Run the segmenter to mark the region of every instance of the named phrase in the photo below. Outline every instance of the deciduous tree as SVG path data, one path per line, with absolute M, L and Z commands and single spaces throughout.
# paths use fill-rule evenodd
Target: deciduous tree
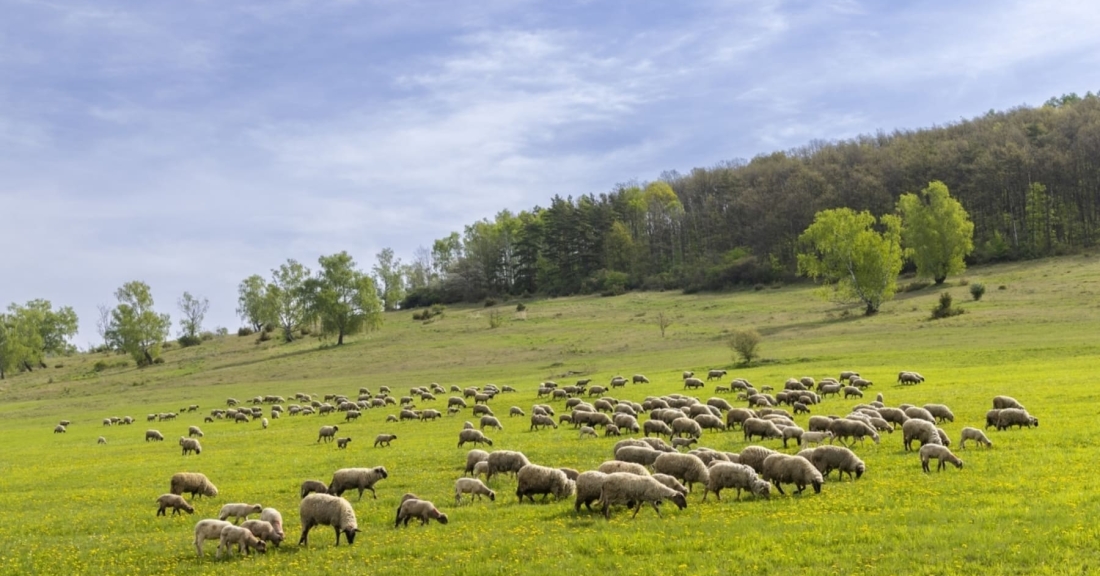
M 319 320 L 323 334 L 337 336 L 337 345 L 343 345 L 345 335 L 377 329 L 383 322 L 382 304 L 378 297 L 375 285 L 370 276 L 356 269 L 356 263 L 346 251 L 319 258 L 320 269 L 317 276 L 307 282 L 306 292 L 311 296 L 310 308 Z
M 949 275 L 962 273 L 966 268 L 964 258 L 973 251 L 973 236 L 974 226 L 965 210 L 959 202 L 950 196 L 947 186 L 939 181 L 933 181 L 918 194 L 906 194 L 901 196 L 898 202 L 898 211 L 902 217 L 902 235 L 903 245 L 917 268 L 917 276 L 924 278 L 933 278 L 936 284 L 942 284 Z
M 171 322 L 168 314 L 159 314 L 153 309 L 154 303 L 150 288 L 146 283 L 139 281 L 125 283 L 115 294 L 118 304 L 111 313 L 111 324 L 107 332 L 108 341 L 112 347 L 131 355 L 140 367 L 151 364 L 160 353 L 162 345 L 169 333 Z

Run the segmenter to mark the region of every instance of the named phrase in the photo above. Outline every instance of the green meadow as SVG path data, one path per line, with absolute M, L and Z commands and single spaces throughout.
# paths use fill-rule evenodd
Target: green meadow
M 94 363 L 123 357 L 87 354 L 50 360 L 50 367 L 0 380 L 0 574 L 52 574 L 364 573 L 377 574 L 733 574 L 1086 574 L 1100 572 L 1100 482 L 1095 465 L 1100 433 L 1100 256 L 1078 256 L 974 268 L 943 286 L 901 293 L 876 316 L 818 298 L 813 286 L 800 285 L 714 294 L 653 293 L 524 300 L 528 310 L 517 314 L 514 301 L 486 307 L 451 306 L 434 322 L 413 321 L 411 311 L 388 313 L 381 331 L 352 338 L 340 348 L 310 337 L 288 345 L 232 335 L 165 353 L 166 363 L 143 369 L 116 367 L 96 372 Z M 453 486 L 471 446 L 456 449 L 457 435 L 471 410 L 431 422 L 384 422 L 397 407 L 375 408 L 347 425 L 342 415 L 282 417 L 269 423 L 202 422 L 211 409 L 259 395 L 344 394 L 387 386 L 399 397 L 415 386 L 513 386 L 489 403 L 506 429 L 485 431 L 499 449 L 522 450 L 534 463 L 589 471 L 610 458 L 616 438 L 581 439 L 571 426 L 530 433 L 527 418 L 508 418 L 508 407 L 547 402 L 562 414 L 562 403 L 535 399 L 542 380 L 568 384 L 582 377 L 604 386 L 614 375 L 646 374 L 652 383 L 615 389 L 613 397 L 634 400 L 682 391 L 681 371 L 722 368 L 757 385 L 777 388 L 791 376 L 837 377 L 842 370 L 855 370 L 874 383 L 864 401 L 882 392 L 886 405 L 947 403 L 957 418 L 944 426 L 966 467 L 924 474 L 916 454 L 903 451 L 900 431 L 854 448 L 869 468 L 858 482 L 829 478 L 821 492 L 736 501 L 732 491 L 702 503 L 702 489 L 690 494 L 685 511 L 666 503 L 661 518 L 645 507 L 634 520 L 616 508 L 609 522 L 566 501 L 517 504 L 514 478 L 494 477 L 495 502 L 454 503 Z M 362 532 L 353 545 L 334 547 L 332 528 L 315 527 L 308 546 L 299 547 L 298 486 L 305 479 L 330 480 L 334 469 L 385 465 L 390 477 L 377 484 L 378 499 L 349 492 Z M 209 541 L 200 560 L 192 544 L 194 523 L 231 502 L 260 503 L 282 511 L 288 541 L 262 555 L 214 560 L 215 541 Z M 963 426 L 984 427 L 984 415 L 999 394 L 1014 396 L 1041 422 L 1039 428 L 988 432 L 993 449 L 956 447 Z M 203 472 L 219 487 L 218 497 L 194 499 L 195 515 L 157 517 L 155 500 L 181 470 Z M 407 491 L 432 501 L 451 518 L 448 525 L 392 527 L 398 500 Z M 752 327 L 763 335 L 761 362 L 740 368 L 725 341 L 730 330 Z M 736 453 L 747 445 L 740 431 L 704 434 L 699 445 Z M 942 290 L 950 291 L 965 314 L 932 322 L 928 317 Z M 177 441 L 192 424 L 203 428 L 202 455 L 182 456 Z M 317 441 L 318 427 L 334 423 L 353 440 L 345 451 Z M 814 414 L 843 415 L 858 401 L 831 398 L 811 408 Z M 170 421 L 146 422 L 146 414 L 176 411 L 192 403 L 201 408 Z M 923 373 L 926 383 L 903 387 L 894 382 L 902 369 Z M 372 448 L 373 437 L 380 432 L 398 434 L 391 448 Z M 138 420 L 131 426 L 102 426 L 103 417 L 129 415 Z M 447 393 L 416 407 L 446 410 Z M 148 427 L 162 431 L 165 442 L 144 442 Z M 987 287 L 980 302 L 970 299 L 969 283 Z M 663 338 L 656 322 L 661 313 L 673 319 Z M 493 310 L 506 314 L 502 327 L 488 327 Z M 73 421 L 66 434 L 52 433 L 61 419 Z M 792 454 L 779 441 L 753 442 Z M 696 397 L 715 396 L 713 380 Z

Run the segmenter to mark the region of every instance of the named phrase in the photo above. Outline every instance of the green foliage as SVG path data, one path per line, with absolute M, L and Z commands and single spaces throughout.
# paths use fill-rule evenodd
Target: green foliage
M 55 311 L 48 300 L 37 299 L 28 302 L 24 305 L 10 304 L 7 314 L 0 314 L 0 380 L 13 369 L 33 370 L 33 366 L 42 365 L 47 355 L 67 355 L 75 352 L 75 347 L 67 341 L 78 331 L 78 319 L 71 307 L 64 307 Z
M 880 220 L 883 230 L 879 232 L 874 229 L 877 220 L 868 212 L 857 213 L 847 208 L 821 211 L 815 217 L 814 222 L 798 239 L 805 252 L 798 253 L 798 266 L 801 274 L 834 285 L 836 297 L 847 300 L 854 299 L 864 304 L 867 316 L 877 312 L 882 303 L 892 298 L 896 288 L 896 280 L 902 266 L 902 252 L 900 244 L 900 218 L 885 214 Z
M 914 292 L 922 290 L 932 286 L 932 282 L 923 280 L 915 280 L 908 283 L 901 287 L 898 291 L 904 293 Z
M 282 329 L 284 341 L 290 343 L 294 338 L 294 332 L 297 327 L 307 322 L 310 316 L 310 295 L 306 291 L 310 273 L 309 269 L 294 259 L 290 259 L 272 272 L 272 280 L 267 286 L 264 292 L 266 303 L 263 308 L 271 315 L 267 322 L 278 325 Z
M 337 345 L 342 345 L 346 335 L 375 330 L 383 324 L 382 305 L 371 277 L 356 269 L 356 263 L 345 250 L 337 254 L 319 257 L 320 269 L 316 278 L 307 281 L 305 291 L 309 294 L 311 315 L 319 319 L 322 336 L 337 336 Z
M 439 317 L 443 317 L 445 306 L 440 304 L 436 304 L 419 312 L 415 312 L 411 317 L 415 320 L 427 321 Z
M 181 334 L 190 338 L 194 339 L 198 337 L 202 329 L 202 323 L 209 308 L 209 300 L 205 298 L 197 298 L 193 296 L 188 292 L 184 292 L 183 296 L 176 302 L 181 313 L 180 325 L 181 329 Z
M 245 326 L 238 329 L 237 334 L 239 337 L 243 337 L 252 335 L 255 331 L 251 327 Z
M 491 310 L 488 316 L 488 321 L 490 329 L 494 329 L 502 326 L 505 320 L 505 314 L 499 310 Z
M 516 311 L 518 312 L 522 312 L 526 310 L 527 306 L 522 302 L 518 302 L 516 306 Z
M 484 302 L 484 307 L 490 307 L 494 306 L 498 304 L 498 301 L 494 298 L 489 297 L 491 298 L 486 298 Z
M 404 297 L 404 283 L 400 259 L 395 258 L 394 251 L 390 248 L 385 248 L 377 254 L 377 262 L 373 268 L 378 287 L 376 298 L 381 298 L 385 311 L 391 311 L 396 309 Z
M 984 284 L 980 283 L 974 283 L 969 286 L 969 291 L 974 301 L 979 301 L 983 296 L 986 290 Z
M 727 340 L 728 347 L 734 352 L 735 358 L 740 358 L 742 365 L 750 365 L 759 355 L 759 347 L 763 339 L 759 332 L 753 329 L 736 330 L 731 333 Z
M 916 265 L 918 277 L 933 278 L 936 284 L 942 284 L 947 276 L 965 271 L 965 259 L 973 250 L 973 236 L 974 226 L 965 210 L 959 202 L 950 196 L 947 186 L 938 181 L 933 181 L 918 194 L 905 194 L 898 200 L 898 210 L 902 217 L 902 239 L 907 252 Z
M 267 282 L 259 275 L 252 275 L 241 282 L 238 288 L 238 306 L 236 312 L 240 318 L 250 326 L 253 332 L 261 330 L 265 323 L 271 323 L 275 317 L 275 312 L 271 307 L 272 303 L 267 294 Z
M 181 336 L 176 340 L 180 346 L 185 348 L 187 347 L 196 346 L 201 344 L 203 340 L 200 336 L 191 336 L 186 334 Z
M 963 314 L 965 312 L 963 309 L 953 306 L 953 298 L 949 292 L 945 291 L 940 294 L 937 305 L 932 310 L 931 319 L 939 319 L 951 317 Z
M 107 340 L 111 347 L 128 354 L 141 366 L 151 364 L 160 353 L 161 348 L 168 335 L 171 324 L 169 314 L 157 314 L 153 309 L 154 301 L 149 286 L 140 280 L 125 283 L 115 294 L 118 304 L 111 313 L 111 322 L 107 332 Z

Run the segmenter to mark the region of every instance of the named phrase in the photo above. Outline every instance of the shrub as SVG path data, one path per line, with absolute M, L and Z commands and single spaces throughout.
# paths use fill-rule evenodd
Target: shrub
M 300 331 L 301 336 L 307 336 L 311 334 L 311 328 L 307 327 L 302 327 L 301 326 Z
M 264 342 L 268 341 L 272 339 L 271 332 L 266 330 L 261 332 L 256 342 Z
M 732 332 L 728 339 L 728 345 L 735 354 L 735 358 L 739 356 L 744 365 L 748 365 L 759 356 L 759 346 L 762 340 L 762 336 L 757 331 L 752 329 L 746 330 L 737 330 Z
M 184 348 L 193 346 L 200 345 L 204 339 L 198 336 L 183 335 L 179 337 L 177 341 L 180 346 Z
M 980 283 L 975 283 L 970 286 L 969 291 L 975 301 L 979 301 L 985 293 L 985 289 L 984 284 Z
M 1006 290 L 1006 286 L 1004 285 L 999 285 L 998 288 L 998 290 Z
M 252 328 L 245 326 L 247 327 L 242 327 L 238 329 L 237 333 L 239 337 L 251 336 L 254 332 Z
M 103 360 L 98 360 L 93 366 L 93 371 L 97 372 L 101 372 L 106 370 L 111 366 L 107 362 Z
M 516 307 L 516 311 L 519 312 L 523 312 L 527 309 L 526 305 L 522 302 L 518 302 Z
M 964 278 L 959 281 L 959 285 L 961 286 L 965 286 L 969 285 L 969 280 L 966 278 Z
M 499 311 L 492 311 L 489 315 L 488 320 L 490 329 L 494 329 L 500 327 L 504 322 L 504 314 Z
M 59 363 L 55 365 L 56 370 L 64 367 L 64 365 L 63 363 Z
M 263 328 L 263 332 L 267 333 L 271 333 L 275 331 L 276 327 L 274 324 L 265 324 Z
M 228 334 L 228 329 L 224 327 L 218 327 L 215 331 L 216 335 L 221 336 L 227 336 Z
M 965 312 L 961 308 L 953 307 L 953 302 L 951 294 L 945 291 L 941 293 L 938 304 L 933 308 L 932 312 L 931 319 L 940 319 L 955 316 Z
M 932 285 L 932 283 L 928 281 L 924 280 L 916 280 L 911 282 L 900 288 L 898 291 L 904 293 L 913 292 L 917 291 L 922 290 Z
M 434 304 L 429 308 L 413 314 L 412 319 L 420 321 L 426 321 L 431 320 L 436 317 L 442 316 L 445 306 L 438 304 Z
M 164 364 L 166 360 L 162 357 L 158 356 L 153 360 L 153 364 Z
M 497 305 L 498 301 L 494 298 L 490 297 L 491 298 L 486 298 L 484 302 L 484 307 L 491 307 Z

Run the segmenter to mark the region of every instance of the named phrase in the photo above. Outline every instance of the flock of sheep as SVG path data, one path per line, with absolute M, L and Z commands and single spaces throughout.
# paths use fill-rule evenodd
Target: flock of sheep
M 639 435 L 616 442 L 609 459 L 590 471 L 532 463 L 522 452 L 502 448 L 489 452 L 476 446 L 494 447 L 484 429 L 504 429 L 489 405 L 498 395 L 516 391 L 509 386 L 452 387 L 446 413 L 454 415 L 469 408 L 479 425 L 466 421 L 459 432 L 457 446 L 474 445 L 467 453 L 463 475 L 454 481 L 455 506 L 466 497 L 496 501 L 496 493 L 486 484 L 496 475 L 514 476 L 517 500 L 573 498 L 576 513 L 597 503 L 607 519 L 613 506 L 624 505 L 636 515 L 647 502 L 660 516 L 660 504 L 668 500 L 683 510 L 696 483 L 703 487 L 703 503 L 712 492 L 720 501 L 722 489 L 766 499 L 790 484 L 801 494 L 808 486 L 819 494 L 828 476 L 835 470 L 839 478 L 859 479 L 868 471 L 865 462 L 852 450 L 868 440 L 878 444 L 882 434 L 902 429 L 902 444 L 908 452 L 916 440 L 923 472 L 929 472 L 932 459 L 942 471 L 949 463 L 961 469 L 964 462 L 950 450 L 951 440 L 938 423 L 955 421 L 953 412 L 943 404 L 885 406 L 881 393 L 871 402 L 858 404 L 845 416 L 810 415 L 805 429 L 795 423 L 794 415 L 813 413 L 828 395 L 860 398 L 873 383 L 848 370 L 835 378 L 790 378 L 777 393 L 770 385 L 758 389 L 741 377 L 715 387 L 715 394 L 731 394 L 746 407 L 736 407 L 720 395 L 703 400 L 683 393 L 648 397 L 641 403 L 613 398 L 607 393 L 628 383 L 649 384 L 645 375 L 615 376 L 605 388 L 585 379 L 564 387 L 548 381 L 539 385 L 536 397 L 563 402 L 561 415 L 549 404 L 536 403 L 529 409 L 530 432 L 571 425 L 581 438 L 597 436 L 597 427 L 607 436 Z M 447 391 L 436 384 L 411 389 L 409 395 L 396 400 L 386 386 L 376 395 L 362 387 L 355 400 L 335 393 L 317 401 L 309 394 L 295 394 L 296 403 L 284 409 L 282 396 L 256 396 L 249 408 L 230 397 L 226 409 L 213 409 L 204 421 L 248 422 L 259 418 L 264 429 L 270 424 L 259 405 L 270 404 L 269 417 L 344 414 L 345 423 L 358 419 L 364 409 L 401 405 L 400 416 L 390 415 L 385 421 L 433 420 L 442 416 L 438 409 L 417 410 L 416 401 L 432 401 Z M 336 470 L 329 484 L 307 479 L 300 486 L 301 545 L 307 544 L 309 531 L 317 525 L 333 527 L 338 545 L 341 535 L 352 545 L 359 530 L 353 507 L 342 495 L 349 490 L 375 493 L 375 485 L 389 475 L 382 466 Z M 282 515 L 277 510 L 256 504 L 234 503 L 223 506 L 218 517 L 199 521 L 194 527 L 194 544 L 200 558 L 205 540 L 219 540 L 217 558 L 234 547 L 240 552 L 265 551 L 268 542 L 277 547 L 284 538 Z M 194 513 L 194 507 L 182 495 L 216 497 L 218 488 L 202 473 L 181 472 L 171 477 L 169 493 L 157 497 L 158 515 Z M 801 449 L 793 455 L 755 444 L 735 453 L 699 446 L 704 433 L 740 430 L 746 440 L 794 442 Z M 998 395 L 986 417 L 985 428 L 1038 427 L 1038 421 L 1015 399 Z M 414 519 L 447 523 L 449 518 L 431 502 L 406 493 L 396 510 L 395 527 Z M 194 424 L 179 440 L 183 455 L 201 454 L 203 431 Z M 684 390 L 696 390 L 726 376 L 725 370 L 710 370 L 705 380 L 683 372 Z M 333 441 L 343 449 L 353 439 L 338 436 L 339 425 L 327 424 L 320 427 L 316 442 Z M 993 445 L 982 429 L 967 426 L 961 430 L 959 449 L 969 441 L 988 447 Z M 920 374 L 899 372 L 898 385 L 920 384 L 925 379 Z M 388 447 L 397 435 L 378 434 L 374 447 Z M 104 426 L 131 424 L 133 417 L 104 418 Z M 148 414 L 148 421 L 173 420 L 177 413 Z M 164 441 L 159 430 L 146 430 L 145 441 Z M 508 416 L 526 418 L 529 412 L 512 405 Z M 70 423 L 62 420 L 53 431 L 64 434 Z M 179 411 L 196 412 L 197 404 Z

